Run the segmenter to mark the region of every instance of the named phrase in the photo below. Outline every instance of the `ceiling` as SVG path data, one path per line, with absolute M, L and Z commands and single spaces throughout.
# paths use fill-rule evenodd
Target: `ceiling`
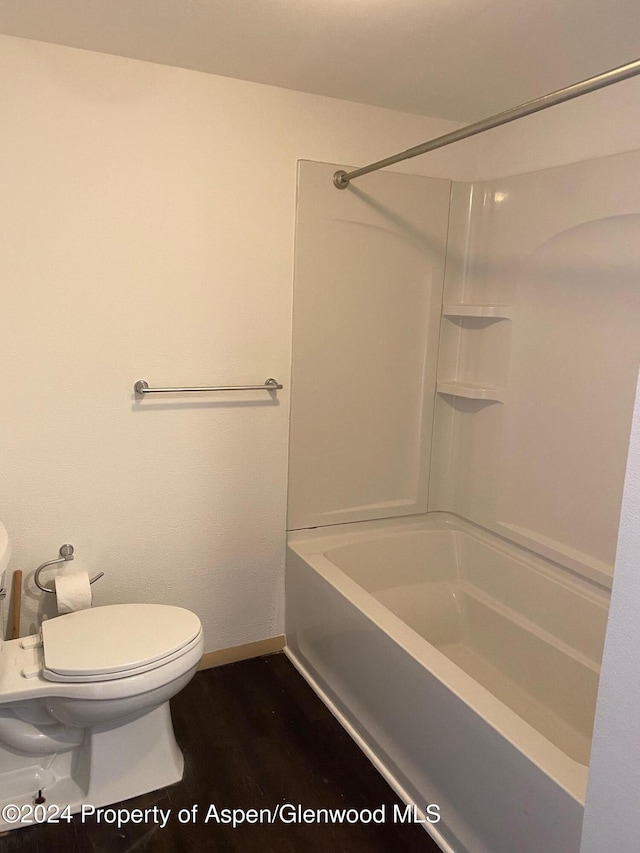
M 416 113 L 470 122 L 640 57 L 640 3 L 636 0 L 385 0 L 54 0 L 0 0 L 0 32 L 8 34 L 145 60 Z

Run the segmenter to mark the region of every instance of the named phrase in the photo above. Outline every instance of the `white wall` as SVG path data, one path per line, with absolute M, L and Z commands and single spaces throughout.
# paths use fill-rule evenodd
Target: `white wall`
M 1 387 L 0 515 L 13 541 L 12 567 L 30 574 L 38 563 L 53 558 L 62 542 L 71 542 L 86 569 L 106 572 L 95 588 L 97 604 L 136 601 L 175 603 L 195 610 L 204 621 L 207 651 L 237 645 L 282 633 L 288 400 L 296 165 L 298 158 L 361 164 L 458 126 L 452 123 L 91 52 L 0 36 L 0 175 Z M 261 383 L 269 375 L 286 383 L 274 406 L 264 393 L 134 401 L 133 382 L 144 377 L 152 385 Z M 43 600 L 28 576 L 22 630 L 30 630 Z M 438 165 L 414 162 L 410 170 L 451 171 L 458 156 L 447 152 Z
M 640 575 L 638 571 L 640 550 L 640 383 L 637 394 L 624 493 L 608 630 L 604 653 L 595 725 L 581 849 L 581 853 L 600 853 L 604 850 L 614 850 L 618 853 L 636 853 L 640 836 L 640 812 L 637 805 L 640 792 L 640 677 L 638 663 L 638 651 L 640 645 Z

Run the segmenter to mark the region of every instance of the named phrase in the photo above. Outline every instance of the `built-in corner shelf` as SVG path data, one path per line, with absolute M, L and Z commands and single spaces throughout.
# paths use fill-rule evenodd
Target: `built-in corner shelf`
M 443 307 L 443 316 L 450 317 L 470 317 L 504 319 L 511 319 L 512 314 L 510 306 L 490 305 L 458 304 L 445 304 Z
M 453 381 L 438 382 L 436 388 L 437 392 L 441 394 L 469 399 L 500 403 L 504 402 L 504 393 L 502 389 L 479 386 L 451 380 Z

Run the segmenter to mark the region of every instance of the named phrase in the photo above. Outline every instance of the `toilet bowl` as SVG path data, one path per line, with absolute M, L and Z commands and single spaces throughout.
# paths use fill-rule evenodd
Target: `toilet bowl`
M 0 816 L 7 802 L 21 807 L 33 803 L 39 792 L 48 805 L 78 811 L 84 803 L 103 806 L 172 784 L 182 778 L 183 758 L 174 736 L 168 701 L 194 676 L 203 652 L 203 631 L 197 615 L 180 607 L 156 604 L 118 604 L 83 610 L 43 621 L 39 634 L 16 640 L 0 641 Z M 0 569 L 7 560 L 8 539 L 3 527 L 0 531 Z M 7 823 L 0 817 L 0 830 L 19 827 L 22 822 Z

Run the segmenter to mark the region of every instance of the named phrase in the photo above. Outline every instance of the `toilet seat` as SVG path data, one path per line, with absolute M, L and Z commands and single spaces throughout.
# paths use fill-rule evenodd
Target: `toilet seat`
M 187 653 L 201 642 L 202 629 L 198 617 L 190 611 L 175 606 L 147 604 L 123 604 L 105 606 L 76 612 L 42 622 L 43 657 L 42 676 L 49 681 L 62 682 L 93 682 L 120 679 L 153 670 Z

